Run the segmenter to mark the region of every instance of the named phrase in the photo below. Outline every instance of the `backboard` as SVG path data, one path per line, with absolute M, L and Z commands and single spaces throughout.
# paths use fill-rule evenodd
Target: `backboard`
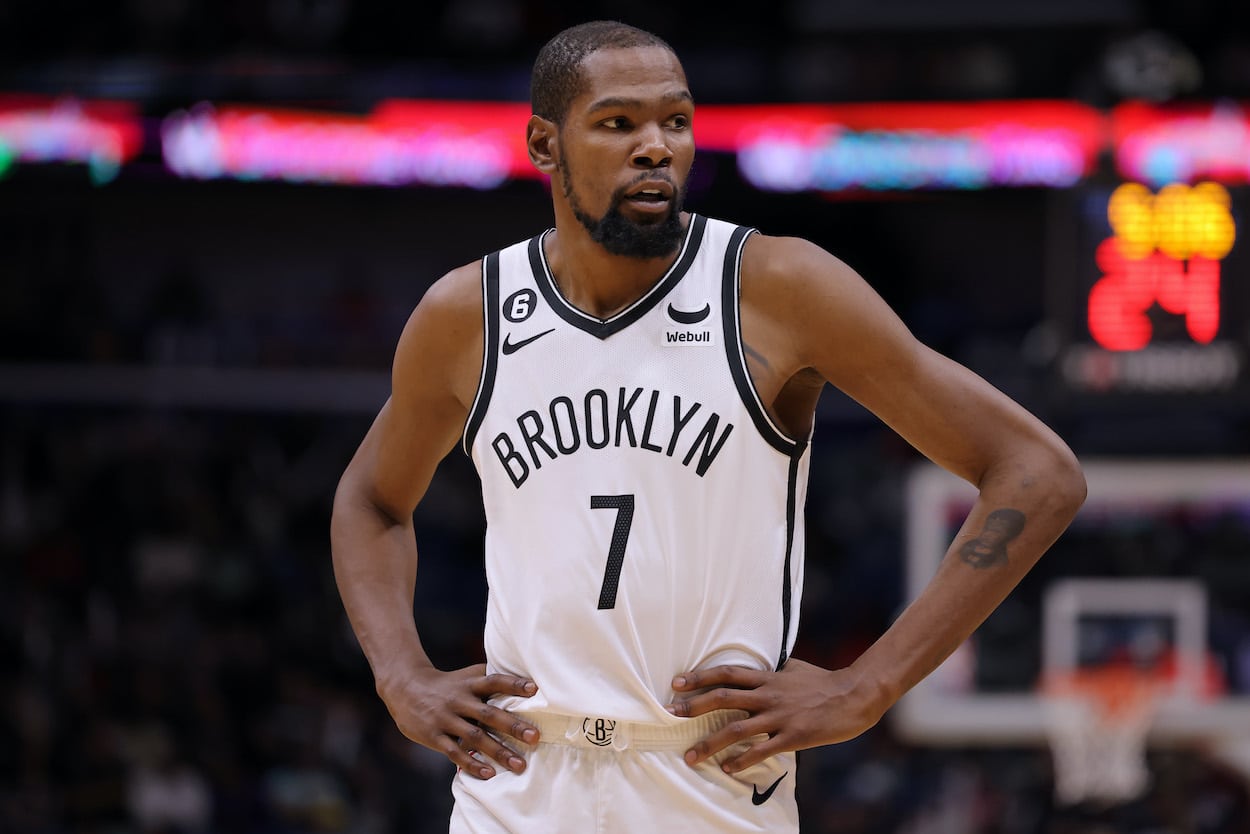
M 1150 743 L 1219 742 L 1244 755 L 1250 744 L 1250 461 L 1193 462 L 1084 460 L 1090 496 L 1070 528 L 992 616 L 948 661 L 906 695 L 890 713 L 900 735 L 914 742 L 939 746 L 1045 744 L 1046 723 L 1037 688 L 1045 672 L 1104 662 L 1116 652 L 1167 659 L 1173 666 L 1174 685 L 1163 701 L 1151 731 Z M 914 599 L 933 575 L 977 496 L 973 486 L 927 463 L 913 470 L 907 488 L 907 599 Z

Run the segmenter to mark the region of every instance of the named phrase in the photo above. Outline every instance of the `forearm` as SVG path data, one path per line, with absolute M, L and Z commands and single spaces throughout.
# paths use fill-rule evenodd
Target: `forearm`
M 941 664 L 998 606 L 1070 523 L 1085 496 L 1084 478 L 1068 450 L 1043 448 L 988 469 L 979 484 L 979 497 L 943 559 L 934 578 L 887 631 L 854 665 L 866 683 L 878 687 L 886 708 Z
M 331 525 L 331 538 L 333 565 L 338 590 L 356 637 L 372 669 L 379 689 L 403 670 L 431 664 L 419 640 L 413 615 L 413 598 L 417 561 L 417 553 L 411 521 L 391 518 L 361 494 L 349 479 L 345 479 L 336 494 Z

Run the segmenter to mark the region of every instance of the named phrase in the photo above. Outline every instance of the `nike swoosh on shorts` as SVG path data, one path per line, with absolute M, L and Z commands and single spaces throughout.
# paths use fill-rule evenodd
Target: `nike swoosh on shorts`
M 752 804 L 757 806 L 761 805 L 768 800 L 788 773 L 788 771 L 784 773 L 763 792 L 759 792 L 758 788 L 753 784 Z

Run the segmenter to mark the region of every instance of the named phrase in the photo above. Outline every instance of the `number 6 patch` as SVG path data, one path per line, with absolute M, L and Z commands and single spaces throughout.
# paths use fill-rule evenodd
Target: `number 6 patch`
M 505 299 L 502 308 L 502 313 L 507 320 L 514 323 L 523 322 L 531 316 L 536 306 L 537 300 L 535 291 L 527 288 L 514 292 Z

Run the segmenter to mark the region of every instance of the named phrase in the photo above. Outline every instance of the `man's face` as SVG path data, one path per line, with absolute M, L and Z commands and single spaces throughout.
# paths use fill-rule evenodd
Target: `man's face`
M 662 48 L 603 49 L 587 57 L 581 66 L 586 89 L 572 101 L 560 132 L 559 167 L 562 193 L 575 217 L 596 241 L 613 254 L 644 258 L 662 257 L 676 251 L 684 235 L 680 214 L 694 153 L 691 125 L 693 105 L 680 64 L 672 53 Z

